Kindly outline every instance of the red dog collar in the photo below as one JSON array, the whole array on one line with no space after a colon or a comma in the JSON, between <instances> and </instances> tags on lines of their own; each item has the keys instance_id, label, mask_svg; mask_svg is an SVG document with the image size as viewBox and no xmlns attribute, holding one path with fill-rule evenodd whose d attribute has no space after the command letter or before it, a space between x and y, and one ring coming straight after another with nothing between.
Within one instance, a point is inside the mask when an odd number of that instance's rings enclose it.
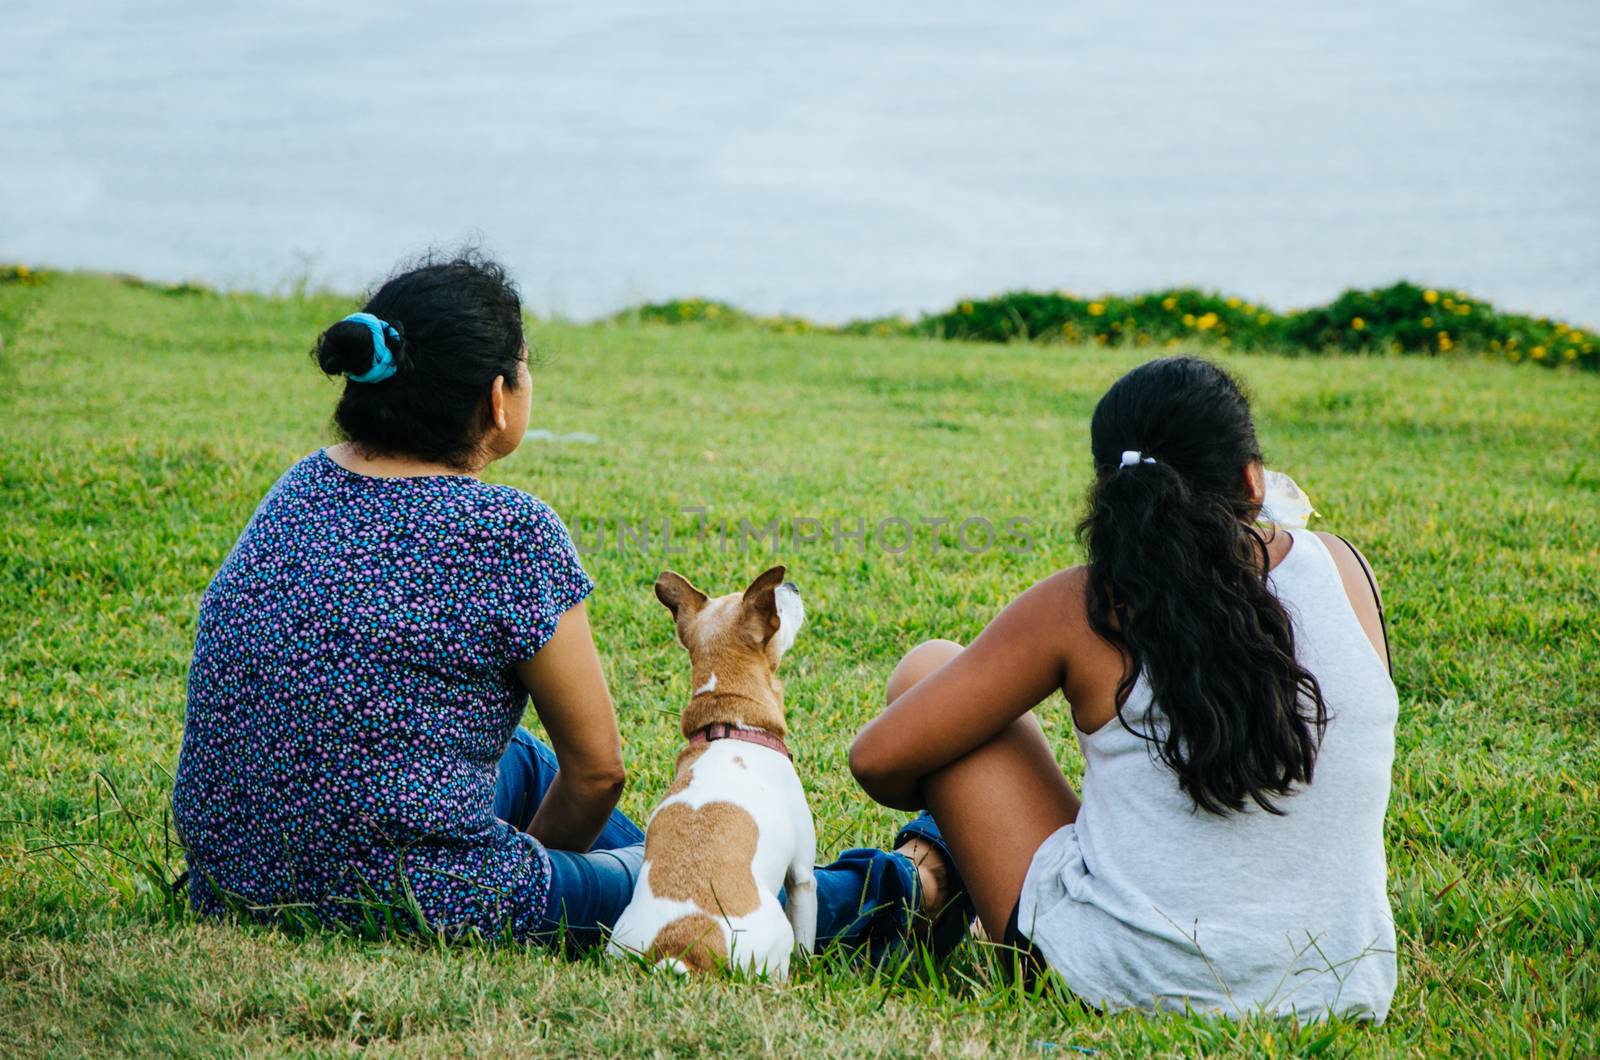
<instances>
[{"instance_id":1,"label":"red dog collar","mask_svg":"<svg viewBox=\"0 0 1600 1060\"><path fill-rule=\"evenodd\" d=\"M765 730L738 726L725 723L713 723L693 732L688 738L689 744L709 743L725 739L732 739L767 747L781 753L792 761L793 757L782 739Z\"/></svg>"}]
</instances>

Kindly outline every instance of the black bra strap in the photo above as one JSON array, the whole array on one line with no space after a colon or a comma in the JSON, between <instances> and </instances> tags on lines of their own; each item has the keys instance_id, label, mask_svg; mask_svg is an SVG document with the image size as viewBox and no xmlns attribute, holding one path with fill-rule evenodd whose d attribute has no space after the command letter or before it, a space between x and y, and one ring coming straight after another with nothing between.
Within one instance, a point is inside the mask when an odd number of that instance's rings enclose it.
<instances>
[{"instance_id":1,"label":"black bra strap","mask_svg":"<svg viewBox=\"0 0 1600 1060\"><path fill-rule=\"evenodd\" d=\"M1334 534L1350 551L1357 561L1368 583L1380 620L1380 626L1383 636L1386 666L1392 672L1392 655L1390 647L1385 614L1381 600L1378 594L1373 576L1364 559L1351 543L1341 535Z\"/></svg>"}]
</instances>

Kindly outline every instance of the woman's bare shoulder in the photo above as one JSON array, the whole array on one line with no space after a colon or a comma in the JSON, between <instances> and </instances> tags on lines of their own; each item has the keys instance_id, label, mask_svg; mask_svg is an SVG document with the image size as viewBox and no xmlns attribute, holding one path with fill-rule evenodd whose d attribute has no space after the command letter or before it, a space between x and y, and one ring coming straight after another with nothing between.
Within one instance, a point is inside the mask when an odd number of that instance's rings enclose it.
<instances>
[{"instance_id":1,"label":"woman's bare shoulder","mask_svg":"<svg viewBox=\"0 0 1600 1060\"><path fill-rule=\"evenodd\" d=\"M1092 633L1087 613L1088 579L1087 567L1080 565L1062 569L1039 580L1012 605L1024 609L1030 619L1050 630L1052 635L1063 648L1070 649L1074 640Z\"/></svg>"},{"instance_id":2,"label":"woman's bare shoulder","mask_svg":"<svg viewBox=\"0 0 1600 1060\"><path fill-rule=\"evenodd\" d=\"M1364 598L1381 604L1381 595L1378 591L1378 581L1369 561L1357 547L1347 539L1339 535L1324 531L1315 531L1316 535L1327 548L1333 558L1353 604L1358 605Z\"/></svg>"},{"instance_id":3,"label":"woman's bare shoulder","mask_svg":"<svg viewBox=\"0 0 1600 1060\"><path fill-rule=\"evenodd\" d=\"M1088 582L1088 567L1081 565L1060 569L1036 583L1029 592L1058 606L1065 605L1073 612L1081 612L1085 606Z\"/></svg>"}]
</instances>

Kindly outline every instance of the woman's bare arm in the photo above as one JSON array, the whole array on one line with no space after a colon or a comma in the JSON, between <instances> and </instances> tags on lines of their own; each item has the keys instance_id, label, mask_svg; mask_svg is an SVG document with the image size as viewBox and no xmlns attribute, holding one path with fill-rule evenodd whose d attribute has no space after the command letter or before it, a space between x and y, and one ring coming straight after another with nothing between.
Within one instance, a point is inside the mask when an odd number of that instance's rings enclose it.
<instances>
[{"instance_id":1,"label":"woman's bare arm","mask_svg":"<svg viewBox=\"0 0 1600 1060\"><path fill-rule=\"evenodd\" d=\"M517 674L530 694L535 709L561 765L553 783L526 830L542 843L557 849L586 851L602 830L626 783L618 724L598 658L584 604L580 603L561 616L555 633L533 657L517 664Z\"/></svg>"},{"instance_id":2,"label":"woman's bare arm","mask_svg":"<svg viewBox=\"0 0 1600 1060\"><path fill-rule=\"evenodd\" d=\"M984 744L1064 685L1065 645L1069 612L1068 571L1035 584L1002 611L964 651L899 697L859 733L850 750L850 768L863 789L878 802L904 811L922 808L919 785L922 778Z\"/></svg>"}]
</instances>

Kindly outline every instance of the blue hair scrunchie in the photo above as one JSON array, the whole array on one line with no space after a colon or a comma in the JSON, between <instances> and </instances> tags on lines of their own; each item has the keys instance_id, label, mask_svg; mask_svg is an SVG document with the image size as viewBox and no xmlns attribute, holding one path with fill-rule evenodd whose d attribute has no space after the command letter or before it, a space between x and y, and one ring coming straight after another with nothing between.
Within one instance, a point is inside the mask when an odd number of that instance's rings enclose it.
<instances>
[{"instance_id":1,"label":"blue hair scrunchie","mask_svg":"<svg viewBox=\"0 0 1600 1060\"><path fill-rule=\"evenodd\" d=\"M341 322L354 322L362 324L369 328L372 334L374 347L372 367L360 374L345 371L345 375L351 382L367 384L384 381L396 374L397 366L385 338L385 334L398 340L401 336L393 326L370 313L358 312L346 316Z\"/></svg>"}]
</instances>

